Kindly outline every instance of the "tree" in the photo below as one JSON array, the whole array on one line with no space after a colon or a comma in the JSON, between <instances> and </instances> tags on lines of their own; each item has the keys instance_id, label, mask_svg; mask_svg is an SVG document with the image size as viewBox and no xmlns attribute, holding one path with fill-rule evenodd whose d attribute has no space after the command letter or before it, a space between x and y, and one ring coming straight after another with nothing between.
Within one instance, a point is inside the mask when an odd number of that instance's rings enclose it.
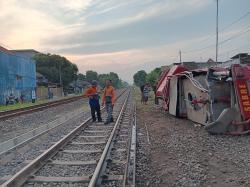
<instances>
[{"instance_id":1,"label":"tree","mask_svg":"<svg viewBox=\"0 0 250 187\"><path fill-rule=\"evenodd\" d=\"M130 84L125 81L122 81L121 79L121 86L120 87L122 88L130 86L128 85Z\"/></svg>"},{"instance_id":2,"label":"tree","mask_svg":"<svg viewBox=\"0 0 250 187\"><path fill-rule=\"evenodd\" d=\"M105 87L106 81L108 78L109 80L109 75L107 74L101 74L98 76L99 84L103 89Z\"/></svg>"},{"instance_id":3,"label":"tree","mask_svg":"<svg viewBox=\"0 0 250 187\"><path fill-rule=\"evenodd\" d=\"M157 81L158 81L158 79L161 73L161 68L155 68L155 69L148 74L147 74L146 78L146 82L148 82L151 86L155 86Z\"/></svg>"},{"instance_id":4,"label":"tree","mask_svg":"<svg viewBox=\"0 0 250 187\"><path fill-rule=\"evenodd\" d=\"M98 73L94 71L90 70L86 72L86 81L90 82L91 84L91 81L96 80L97 82L98 78Z\"/></svg>"},{"instance_id":5,"label":"tree","mask_svg":"<svg viewBox=\"0 0 250 187\"><path fill-rule=\"evenodd\" d=\"M80 72L77 76L77 79L81 81L85 81L86 79L86 75L85 75L81 73Z\"/></svg>"},{"instance_id":6,"label":"tree","mask_svg":"<svg viewBox=\"0 0 250 187\"><path fill-rule=\"evenodd\" d=\"M134 73L133 80L134 78L134 84L137 86L141 86L146 83L146 79L147 73L143 70L138 71L135 75Z\"/></svg>"},{"instance_id":7,"label":"tree","mask_svg":"<svg viewBox=\"0 0 250 187\"><path fill-rule=\"evenodd\" d=\"M116 88L120 88L122 86L121 81L121 80L118 75L119 74L113 73L115 72L111 72L108 74L101 74L98 76L99 84L103 89L105 86L106 80L110 80L112 81L112 85Z\"/></svg>"},{"instance_id":8,"label":"tree","mask_svg":"<svg viewBox=\"0 0 250 187\"><path fill-rule=\"evenodd\" d=\"M49 81L49 82L56 83L60 83L60 75L61 73L62 82L63 86L68 86L72 81L76 80L77 76L78 69L76 65L72 63L64 57L57 55L53 54L39 54L34 57L34 59L36 62L37 72L38 72L45 76Z\"/></svg>"},{"instance_id":9,"label":"tree","mask_svg":"<svg viewBox=\"0 0 250 187\"><path fill-rule=\"evenodd\" d=\"M114 73L115 72L110 72L109 74L109 78L112 82L112 83L115 88L119 88L120 84L120 80L118 74Z\"/></svg>"}]
</instances>

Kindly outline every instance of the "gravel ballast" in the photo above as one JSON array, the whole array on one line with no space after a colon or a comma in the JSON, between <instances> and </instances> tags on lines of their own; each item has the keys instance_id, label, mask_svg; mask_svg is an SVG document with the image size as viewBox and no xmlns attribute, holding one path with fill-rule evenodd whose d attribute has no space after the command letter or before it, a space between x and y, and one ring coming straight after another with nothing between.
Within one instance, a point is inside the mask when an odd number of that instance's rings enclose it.
<instances>
[{"instance_id":1,"label":"gravel ballast","mask_svg":"<svg viewBox=\"0 0 250 187\"><path fill-rule=\"evenodd\" d=\"M185 119L179 119L164 112L154 106L152 102L147 106L141 105L139 98L137 101L138 144L137 151L137 186L155 186L159 187L178 186L230 186L250 186L250 136L240 136L220 135L216 136L208 134L203 127Z\"/></svg>"},{"instance_id":2,"label":"gravel ballast","mask_svg":"<svg viewBox=\"0 0 250 187\"><path fill-rule=\"evenodd\" d=\"M43 110L28 114L26 114L19 116L6 120L0 121L0 131L1 135L0 138L0 143L15 137L39 127L55 120L63 116L68 112L76 111L81 109L86 112L88 111L88 107L87 100L85 99L81 99L76 101L60 105Z\"/></svg>"},{"instance_id":3,"label":"gravel ballast","mask_svg":"<svg viewBox=\"0 0 250 187\"><path fill-rule=\"evenodd\" d=\"M53 129L49 134L45 134L38 139L33 141L34 142L25 145L19 148L15 151L11 151L11 152L0 156L0 178L7 175L12 175L14 174L26 165L28 164L26 163L22 163L26 160L32 160L36 158L38 156L45 150L52 146L54 141L55 142L56 142L61 139L64 135L68 133L72 130L73 130L78 124L79 126L84 119L85 118L81 117L66 122L57 129Z\"/></svg>"},{"instance_id":4,"label":"gravel ballast","mask_svg":"<svg viewBox=\"0 0 250 187\"><path fill-rule=\"evenodd\" d=\"M27 143L8 153L1 155L0 160L0 184L6 180L10 176L14 174L47 149L52 145L78 126L90 116L89 113L84 115L80 114L67 121L63 122L63 124L55 128L51 131ZM60 156L57 154L59 160L64 161L73 159L74 160L84 161L90 160L86 157L96 160L100 157L100 153L88 153L84 154L78 154L74 155L67 154ZM68 172L63 168L53 164L54 172L60 174L60 170L62 170L63 175L67 176L72 174L74 177L74 170L78 176L85 171L87 176L89 172L92 174L94 166L90 168L81 166L72 168L72 172L69 168ZM92 130L99 130L109 129L109 132L112 128L112 125L103 127L103 124L97 123L92 123L85 130L91 132L87 132L83 131L78 133L84 136L91 136L98 135L98 133L96 133ZM88 150L93 148L97 150L106 145L104 144L102 145L87 145L84 150ZM80 138L75 138L76 142L80 139L84 142L93 142L93 138L89 137L84 137ZM120 106L116 105L115 111L119 111ZM108 135L111 132L107 133L106 132L99 135ZM64 148L66 148L78 145L69 145ZM77 111L82 110L82 108L76 108ZM114 114L115 119L118 114ZM46 171L42 173L46 175ZM103 116L105 120L105 113ZM75 111L74 109L69 112ZM84 144L79 146L85 146Z\"/></svg>"},{"instance_id":5,"label":"gravel ballast","mask_svg":"<svg viewBox=\"0 0 250 187\"><path fill-rule=\"evenodd\" d=\"M38 176L43 176L50 177L48 176L59 177L73 177L78 176L76 177L85 176L83 175L87 176L93 174L95 169L96 165L92 165L76 166L72 166L56 165L46 165L40 169L36 174Z\"/></svg>"}]
</instances>

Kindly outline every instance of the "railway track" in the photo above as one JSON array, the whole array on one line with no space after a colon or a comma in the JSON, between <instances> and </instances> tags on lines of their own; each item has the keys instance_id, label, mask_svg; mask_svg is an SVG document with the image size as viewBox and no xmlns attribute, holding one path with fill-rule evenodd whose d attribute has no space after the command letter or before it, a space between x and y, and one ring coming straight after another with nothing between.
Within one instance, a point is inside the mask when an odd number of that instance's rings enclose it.
<instances>
[{"instance_id":1,"label":"railway track","mask_svg":"<svg viewBox=\"0 0 250 187\"><path fill-rule=\"evenodd\" d=\"M67 135L47 150L34 160L30 161L26 161L30 163L2 185L3 187L20 186L28 187L39 186L91 186L128 186L134 186L135 174L133 173L135 170L135 131L134 106L131 93L128 91L125 98L119 100L116 105L121 106L114 109L114 115L117 121L108 125L90 123L89 119L84 122L73 130Z\"/></svg>"},{"instance_id":2,"label":"railway track","mask_svg":"<svg viewBox=\"0 0 250 187\"><path fill-rule=\"evenodd\" d=\"M75 96L70 98L53 101L46 103L35 105L29 107L23 108L12 110L11 110L0 112L0 120L4 120L21 115L34 112L43 110L49 108L64 104L79 100L80 98L81 100L82 96Z\"/></svg>"},{"instance_id":3,"label":"railway track","mask_svg":"<svg viewBox=\"0 0 250 187\"><path fill-rule=\"evenodd\" d=\"M77 111L73 111L71 112L66 114L60 118L47 124L41 126L25 133L8 140L0 143L0 156L5 153L12 150L16 149L16 148L37 138L38 138L44 134L48 133L53 130L53 129L58 128L64 124L64 123L73 119L76 119L83 116L87 119L89 118L89 111L85 113L81 110ZM126 90L120 89L122 90L118 90L118 97L116 98L119 98ZM85 115L88 114L87 116Z\"/></svg>"}]
</instances>

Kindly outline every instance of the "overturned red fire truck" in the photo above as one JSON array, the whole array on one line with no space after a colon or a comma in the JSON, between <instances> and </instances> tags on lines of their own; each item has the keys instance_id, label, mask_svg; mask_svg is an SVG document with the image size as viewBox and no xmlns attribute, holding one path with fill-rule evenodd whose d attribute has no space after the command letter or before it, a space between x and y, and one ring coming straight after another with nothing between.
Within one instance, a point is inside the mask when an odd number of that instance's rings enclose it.
<instances>
[{"instance_id":1,"label":"overturned red fire truck","mask_svg":"<svg viewBox=\"0 0 250 187\"><path fill-rule=\"evenodd\" d=\"M156 95L162 108L171 114L177 117L187 118L197 123L204 125L207 131L212 134L230 134L237 135L250 133L250 65L234 64L227 68L217 67L212 67L203 69L187 70L183 65L179 64L180 65L175 65L171 68L164 71L161 76L157 86L157 90Z\"/></svg>"}]
</instances>

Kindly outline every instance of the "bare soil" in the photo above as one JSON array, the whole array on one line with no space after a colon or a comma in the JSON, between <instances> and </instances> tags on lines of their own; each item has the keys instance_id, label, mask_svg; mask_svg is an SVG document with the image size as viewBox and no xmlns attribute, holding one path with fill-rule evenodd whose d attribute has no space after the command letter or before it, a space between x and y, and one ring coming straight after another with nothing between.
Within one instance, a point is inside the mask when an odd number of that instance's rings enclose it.
<instances>
[{"instance_id":1,"label":"bare soil","mask_svg":"<svg viewBox=\"0 0 250 187\"><path fill-rule=\"evenodd\" d=\"M137 186L155 186L159 187L178 186L200 186L223 187L250 186L250 136L236 136L222 135L216 136L208 134L203 127L188 120L175 118L155 106L152 97L148 105L141 105L139 95L137 92L136 102L137 106L138 139L137 156Z\"/></svg>"}]
</instances>

